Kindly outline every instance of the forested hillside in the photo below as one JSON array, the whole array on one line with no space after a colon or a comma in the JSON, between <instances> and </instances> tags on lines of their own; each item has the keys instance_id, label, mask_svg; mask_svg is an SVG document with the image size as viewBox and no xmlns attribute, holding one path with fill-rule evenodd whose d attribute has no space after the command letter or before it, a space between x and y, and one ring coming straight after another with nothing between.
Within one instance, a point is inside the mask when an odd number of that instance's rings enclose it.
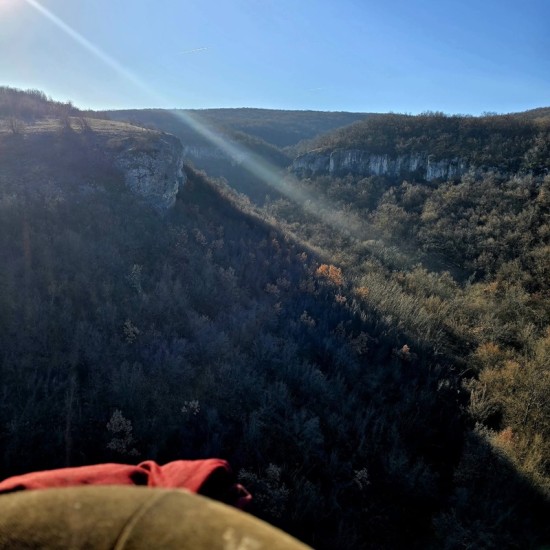
<instances>
[{"instance_id":1,"label":"forested hillside","mask_svg":"<svg viewBox=\"0 0 550 550\"><path fill-rule=\"evenodd\" d=\"M459 158L473 167L481 167L508 173L523 172L545 173L550 163L550 122L543 116L534 116L534 112L515 115L492 115L480 117L447 116L442 113L428 113L418 116L395 114L373 115L362 121L326 134L314 140L300 144L299 151L304 152L316 149L357 149L393 157L420 153L429 155L434 160ZM542 108L539 114L546 112Z\"/></svg>"},{"instance_id":2,"label":"forested hillside","mask_svg":"<svg viewBox=\"0 0 550 550\"><path fill-rule=\"evenodd\" d=\"M417 118L388 115L346 128L318 140L315 146L346 147L373 147L383 154L395 154L397 147L424 148L428 154L486 156L488 166L501 166L479 173L472 172L452 182L403 179L380 176L314 177L299 181L292 177L293 188L316 205L305 209L288 199L270 202L266 210L297 235L325 251L331 251L336 262L353 281L354 289L377 313L435 351L438 361L451 363L467 396L463 409L467 435L460 460L454 472L453 511L443 518L449 547L522 547L530 544L500 540L485 521L502 527L511 508L508 481L483 469L484 454L471 453L469 440L476 436L501 459L505 459L527 483L548 500L550 493L550 286L550 141L546 121L531 122L520 116L474 119L426 115ZM471 128L477 128L481 153L467 139ZM482 494L492 494L493 507L481 505ZM476 530L475 543L466 541Z\"/></svg>"},{"instance_id":3,"label":"forested hillside","mask_svg":"<svg viewBox=\"0 0 550 550\"><path fill-rule=\"evenodd\" d=\"M0 477L31 470L96 463L212 457L227 458L254 497L253 512L318 548L540 548L549 543L550 445L550 287L550 178L545 173L468 176L457 182L396 181L385 177L290 178L280 190L302 201L276 198L259 208L226 184L188 166L174 207L162 214L125 188L123 175L101 151L97 121L48 113L16 132L5 118L0 129L0 367ZM32 124L43 129L37 140Z\"/></svg>"}]
</instances>

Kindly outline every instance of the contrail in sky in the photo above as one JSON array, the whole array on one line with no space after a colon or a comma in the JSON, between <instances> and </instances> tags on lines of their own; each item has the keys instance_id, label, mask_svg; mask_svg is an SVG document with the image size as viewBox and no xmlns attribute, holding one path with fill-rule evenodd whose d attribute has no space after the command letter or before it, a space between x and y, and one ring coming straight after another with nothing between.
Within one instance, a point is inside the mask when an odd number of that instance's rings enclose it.
<instances>
[{"instance_id":1,"label":"contrail in sky","mask_svg":"<svg viewBox=\"0 0 550 550\"><path fill-rule=\"evenodd\" d=\"M201 47L199 48L198 48L187 50L178 53L181 55L195 53L208 50L208 48L206 47Z\"/></svg>"}]
</instances>

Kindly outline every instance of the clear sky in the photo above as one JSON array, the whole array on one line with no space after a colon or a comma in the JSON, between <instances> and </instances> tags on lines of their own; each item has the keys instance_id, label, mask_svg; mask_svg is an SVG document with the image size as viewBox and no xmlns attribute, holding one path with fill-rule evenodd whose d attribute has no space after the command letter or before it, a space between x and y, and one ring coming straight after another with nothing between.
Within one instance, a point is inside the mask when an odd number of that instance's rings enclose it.
<instances>
[{"instance_id":1,"label":"clear sky","mask_svg":"<svg viewBox=\"0 0 550 550\"><path fill-rule=\"evenodd\" d=\"M128 0L0 0L0 85L40 89L58 100L71 100L81 108L181 107L186 108L240 107L418 113L429 109L453 113L509 112L550 105L550 0Z\"/></svg>"}]
</instances>

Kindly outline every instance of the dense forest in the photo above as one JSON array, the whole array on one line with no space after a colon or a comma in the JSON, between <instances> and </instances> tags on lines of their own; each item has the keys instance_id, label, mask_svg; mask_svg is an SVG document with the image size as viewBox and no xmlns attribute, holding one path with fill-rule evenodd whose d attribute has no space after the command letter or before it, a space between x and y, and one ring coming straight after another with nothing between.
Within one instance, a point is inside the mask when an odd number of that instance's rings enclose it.
<instances>
[{"instance_id":1,"label":"dense forest","mask_svg":"<svg viewBox=\"0 0 550 550\"><path fill-rule=\"evenodd\" d=\"M14 130L7 110L0 135L0 371L0 477L38 469L106 462L215 457L227 458L254 497L254 513L317 548L541 548L550 543L550 285L550 183L547 136L537 122L516 122L517 116L493 122L494 139L525 155L540 143L537 169L468 175L456 182L401 181L383 177L322 177L300 180L289 175L278 197L258 179L256 193L265 197L257 204L222 181L187 165L187 179L173 209L162 215L125 189L121 175L98 152L98 138L81 112L59 113L52 107L32 115L49 120L51 130L36 137L29 122ZM470 130L456 129L457 119L436 115L410 119L426 130L425 144L443 139L430 124L442 125L469 145ZM349 131L360 140L361 124L371 124L369 119L318 139L327 145ZM48 99L34 92L25 96L31 104L49 106ZM398 115L387 115L388 135L399 135L390 122ZM463 123L485 127L485 118Z\"/></svg>"}]
</instances>

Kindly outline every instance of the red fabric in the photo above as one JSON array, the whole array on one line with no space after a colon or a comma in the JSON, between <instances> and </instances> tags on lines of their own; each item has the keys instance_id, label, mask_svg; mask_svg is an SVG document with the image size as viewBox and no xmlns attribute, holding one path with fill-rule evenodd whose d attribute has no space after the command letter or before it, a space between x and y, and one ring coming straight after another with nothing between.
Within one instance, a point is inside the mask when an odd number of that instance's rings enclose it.
<instances>
[{"instance_id":1,"label":"red fabric","mask_svg":"<svg viewBox=\"0 0 550 550\"><path fill-rule=\"evenodd\" d=\"M112 463L35 472L12 477L0 482L0 494L14 491L66 487L82 485L139 485L151 487L176 488L183 488L193 492L202 494L241 508L245 507L251 500L251 496L240 484L235 484L230 466L224 459L206 459L189 461L181 460L168 463L162 466L153 461L144 461L136 466Z\"/></svg>"}]
</instances>

